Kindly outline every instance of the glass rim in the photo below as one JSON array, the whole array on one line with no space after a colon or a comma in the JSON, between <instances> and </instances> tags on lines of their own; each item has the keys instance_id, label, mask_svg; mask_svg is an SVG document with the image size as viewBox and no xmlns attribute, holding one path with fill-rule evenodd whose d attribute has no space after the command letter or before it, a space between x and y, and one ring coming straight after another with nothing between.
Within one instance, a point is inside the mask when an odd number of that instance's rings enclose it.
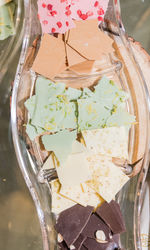
<instances>
[{"instance_id":1,"label":"glass rim","mask_svg":"<svg viewBox=\"0 0 150 250\"><path fill-rule=\"evenodd\" d=\"M32 182L28 174L27 165L23 155L22 147L19 136L18 132L17 123L17 94L19 86L20 80L21 75L23 70L23 66L29 45L30 34L31 28L30 18L32 14L31 9L30 0L24 0L25 6L25 26L24 37L21 55L16 75L14 87L12 97L11 122L13 138L15 148L20 167L22 171L28 187L31 193L36 206L43 236L43 244L45 250L49 250L50 239L51 231L46 223L45 218L48 220L47 216L45 214L45 205L41 199L41 194L46 193L50 195L50 191L48 190L47 186L44 185L40 190L35 187ZM140 211L141 207L140 203L141 201L142 189L146 176L148 168L148 162L150 130L149 119L150 107L149 102L150 104L150 99L146 84L144 80L144 76L141 74L138 63L135 59L133 52L130 47L125 34L123 25L121 22L120 6L119 1L113 0L113 4L115 11L117 24L119 33L122 41L125 47L126 51L129 55L133 63L136 68L140 78L143 89L143 92L145 96L145 103L147 110L148 115L147 120L146 129L147 133L146 150L142 168L138 181L137 186L135 199L134 212L134 239L135 249L141 249L140 232ZM76 76L69 78L67 76L67 80L82 79L89 77L89 75L81 76ZM58 80L66 80L62 76L55 79ZM95 73L90 77L99 76L99 73Z\"/></svg>"}]
</instances>

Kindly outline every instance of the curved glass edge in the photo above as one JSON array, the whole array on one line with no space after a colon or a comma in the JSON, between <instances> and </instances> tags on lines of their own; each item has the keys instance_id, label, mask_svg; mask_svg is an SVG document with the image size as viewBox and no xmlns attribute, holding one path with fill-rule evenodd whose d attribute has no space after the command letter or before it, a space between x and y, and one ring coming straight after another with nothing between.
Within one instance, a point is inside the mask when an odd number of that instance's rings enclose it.
<instances>
[{"instance_id":1,"label":"curved glass edge","mask_svg":"<svg viewBox=\"0 0 150 250\"><path fill-rule=\"evenodd\" d=\"M142 71L130 44L130 43L125 33L125 30L122 21L121 16L120 1L118 0L112 0L114 1L114 5L116 22L118 26L119 33L127 53L128 53L136 70L138 75L141 82L141 85L143 89L143 93L145 94L145 106L147 110L147 119L146 130L147 136L146 145L146 149L142 166L142 169L137 180L137 185L133 184L135 191L135 195L134 208L133 206L134 212L134 216L133 220L134 226L134 241L135 249L137 250L141 250L142 248L141 239L140 224L141 218L140 220L141 214L141 210L142 206L143 196L144 185L148 170L149 166L150 156L150 97L146 82ZM134 179L133 182L134 184Z\"/></svg>"},{"instance_id":2,"label":"curved glass edge","mask_svg":"<svg viewBox=\"0 0 150 250\"><path fill-rule=\"evenodd\" d=\"M32 17L30 0L26 0L24 3L25 14L24 27L24 36L21 54L20 59L17 70L15 80L12 96L11 120L11 125L14 144L16 154L18 162L26 183L30 191L36 207L41 227L43 243L44 250L52 250L56 249L54 245L55 240L53 240L54 236L52 224L53 226L52 219L50 208L50 195L48 185L38 185L37 176L30 167L31 163L27 154L25 151L26 147L23 141L21 141L18 134L17 123L16 124L17 118L17 112L16 114L17 108L16 106L17 102L17 96L20 78L28 48L30 39L31 25L31 15Z\"/></svg>"},{"instance_id":3,"label":"curved glass edge","mask_svg":"<svg viewBox=\"0 0 150 250\"><path fill-rule=\"evenodd\" d=\"M40 185L37 180L37 175L36 170L34 171L30 167L32 163L29 158L24 142L20 140L18 133L17 124L17 106L16 108L17 100L17 94L19 86L20 81L20 77L23 70L23 66L27 52L30 40L31 32L31 15L32 17L31 9L31 5L29 0L24 0L25 8L25 20L24 27L25 27L23 44L22 49L19 65L17 70L13 92L12 99L12 103L11 118L13 138L15 147L16 153L20 167L28 187L35 203L41 226L42 233L43 239L43 244L44 250L49 250L58 249L55 245L55 237L53 233L53 222L52 224L53 219L51 215L50 206L50 192L48 183ZM119 2L115 1L114 6L116 13L116 21L118 24L118 30L123 42L124 42L125 46L129 54L130 52L128 43L126 37L125 37L123 25L121 27L121 18L118 19L118 15L120 18L120 9ZM122 207L125 205L123 199L125 196L128 197L128 185L126 185L124 189L120 194L118 198L122 203ZM137 186L138 177L136 177L132 180L134 192ZM143 170L147 168L147 160L145 160L143 164ZM132 245L133 247L125 249L134 249L133 242ZM133 62L137 68L137 66L134 59ZM136 234L139 227L136 226ZM134 237L138 240L136 241L139 242L139 238ZM143 78L141 82L143 85ZM138 67L136 71L139 71ZM145 88L143 88L143 89L145 93ZM147 150L145 155L147 156ZM137 249L142 249L140 248L134 248ZM148 125L146 129L148 130ZM141 179L144 181L144 178ZM146 143L148 144L148 140ZM135 219L135 212L134 217ZM144 158L147 159L147 157Z\"/></svg>"},{"instance_id":4,"label":"curved glass edge","mask_svg":"<svg viewBox=\"0 0 150 250\"><path fill-rule=\"evenodd\" d=\"M23 36L24 28L24 4L22 0L18 0L16 1L16 5L15 24L15 34L12 36L2 41L0 41L1 42L6 45L4 47L4 48L1 54L0 55L0 83L5 74L8 69L9 66L16 54L21 45Z\"/></svg>"}]
</instances>

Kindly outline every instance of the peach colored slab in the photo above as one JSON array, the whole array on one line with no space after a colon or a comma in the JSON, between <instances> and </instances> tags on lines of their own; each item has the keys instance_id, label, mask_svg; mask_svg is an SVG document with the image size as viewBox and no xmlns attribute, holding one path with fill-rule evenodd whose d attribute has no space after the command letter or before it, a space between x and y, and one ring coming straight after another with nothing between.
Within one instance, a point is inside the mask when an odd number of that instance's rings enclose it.
<instances>
[{"instance_id":1,"label":"peach colored slab","mask_svg":"<svg viewBox=\"0 0 150 250\"><path fill-rule=\"evenodd\" d=\"M45 34L44 35L41 42L40 48L33 64L32 69L34 71L41 75L45 76L47 78L53 79L55 76L61 72L62 72L67 68L66 63L66 55L64 43L61 38L56 38L51 35Z\"/></svg>"},{"instance_id":2,"label":"peach colored slab","mask_svg":"<svg viewBox=\"0 0 150 250\"><path fill-rule=\"evenodd\" d=\"M76 28L71 30L70 31L68 40L68 44L73 48L78 51L81 55L85 57L89 60L97 60L101 59L102 55L105 54L113 52L113 46L112 48L113 40L98 28L97 20L88 20L84 22L80 21L76 21Z\"/></svg>"},{"instance_id":3,"label":"peach colored slab","mask_svg":"<svg viewBox=\"0 0 150 250\"><path fill-rule=\"evenodd\" d=\"M68 65L70 67L74 65L79 64L86 61L86 60L87 59L82 56L76 51L74 49L68 45L66 45L66 51L67 55Z\"/></svg>"},{"instance_id":4,"label":"peach colored slab","mask_svg":"<svg viewBox=\"0 0 150 250\"><path fill-rule=\"evenodd\" d=\"M94 65L94 61L90 61L89 60L85 61L81 63L74 65L71 67L70 66L70 70L71 70L78 74L87 74L91 72L92 72L93 66Z\"/></svg>"}]
</instances>

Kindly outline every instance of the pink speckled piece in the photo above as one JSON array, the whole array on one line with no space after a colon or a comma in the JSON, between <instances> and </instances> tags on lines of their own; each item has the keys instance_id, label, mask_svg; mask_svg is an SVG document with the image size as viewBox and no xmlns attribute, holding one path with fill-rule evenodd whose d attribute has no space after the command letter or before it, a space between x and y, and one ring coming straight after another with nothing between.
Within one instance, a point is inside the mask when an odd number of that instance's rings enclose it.
<instances>
[{"instance_id":1,"label":"pink speckled piece","mask_svg":"<svg viewBox=\"0 0 150 250\"><path fill-rule=\"evenodd\" d=\"M64 0L38 0L38 17L39 17L42 28L42 32L45 33L64 33L68 30L74 27L75 27L74 23L71 16L70 6L68 5L68 1Z\"/></svg>"},{"instance_id":2,"label":"pink speckled piece","mask_svg":"<svg viewBox=\"0 0 150 250\"><path fill-rule=\"evenodd\" d=\"M100 23L103 19L105 12L107 9L108 4L109 0L71 0L71 8L70 8L72 13L71 15L73 19L77 20L81 20L94 19L98 18L98 19Z\"/></svg>"},{"instance_id":3,"label":"pink speckled piece","mask_svg":"<svg viewBox=\"0 0 150 250\"><path fill-rule=\"evenodd\" d=\"M42 28L42 32L45 33L64 33L70 29L74 28L75 26L73 19L74 20L79 20L98 19L99 23L104 20L103 19L104 15L108 5L109 0L38 0L38 16L40 20Z\"/></svg>"}]
</instances>

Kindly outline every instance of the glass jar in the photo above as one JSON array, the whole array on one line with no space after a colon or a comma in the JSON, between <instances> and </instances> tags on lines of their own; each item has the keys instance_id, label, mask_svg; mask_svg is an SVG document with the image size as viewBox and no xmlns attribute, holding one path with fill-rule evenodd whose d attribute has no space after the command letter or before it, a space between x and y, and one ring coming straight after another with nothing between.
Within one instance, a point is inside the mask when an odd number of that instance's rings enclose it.
<instances>
[{"instance_id":1,"label":"glass jar","mask_svg":"<svg viewBox=\"0 0 150 250\"><path fill-rule=\"evenodd\" d=\"M119 1L110 1L108 10L103 24L100 28L109 35L114 40L115 46L115 53L106 57L100 62L99 69L91 74L77 75L68 71L56 77L55 80L63 82L72 86L76 86L77 81L80 86L88 86L99 79L104 75L108 76L110 79L114 79L122 89L128 92L130 96L126 104L127 108L131 114L136 115L137 124L133 126L130 131L129 144L129 159L133 162L143 156L142 166L140 166L141 171L139 175L130 180L120 192L116 198L120 204L124 218L126 223L127 231L121 238L121 244L122 248L130 250L141 249L140 226L141 196L146 175L148 169L149 157L149 105L149 95L146 82L143 74L133 52L132 44L129 44L121 19ZM37 18L37 8L36 1L25 0L25 29L22 50L14 85L12 99L11 119L14 144L19 164L27 185L34 200L38 215L42 233L44 250L48 250L57 249L56 234L55 236L54 223L55 219L51 212L51 196L48 182L40 184L37 177L46 155L41 154L39 149L37 140L32 143L26 140L25 129L23 125L27 120L27 113L24 107L24 101L33 94L36 75L30 69L36 53L36 48L37 40L34 41L34 46L32 47L33 40L41 34L40 24Z\"/></svg>"}]
</instances>

